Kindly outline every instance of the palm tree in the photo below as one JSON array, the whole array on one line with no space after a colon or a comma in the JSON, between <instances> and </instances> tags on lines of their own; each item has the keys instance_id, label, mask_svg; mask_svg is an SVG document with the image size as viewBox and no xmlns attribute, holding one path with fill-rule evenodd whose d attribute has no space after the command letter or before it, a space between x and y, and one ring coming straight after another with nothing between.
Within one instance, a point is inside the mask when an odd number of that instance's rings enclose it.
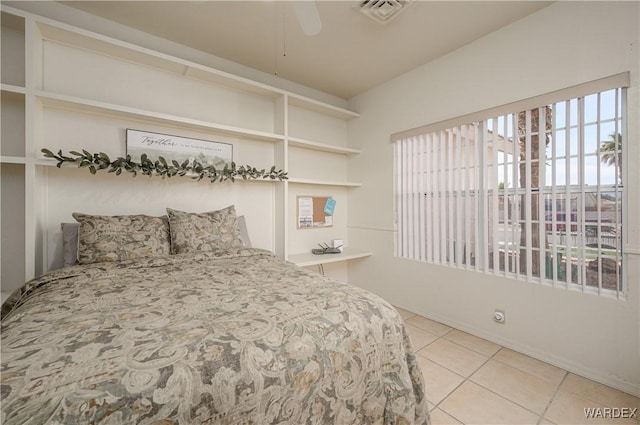
<instances>
[{"instance_id":1,"label":"palm tree","mask_svg":"<svg viewBox=\"0 0 640 425\"><path fill-rule=\"evenodd\" d=\"M602 142L600 149L600 158L601 162L609 166L617 164L618 178L620 183L622 183L622 135L619 133L611 133L608 140Z\"/></svg>"},{"instance_id":2,"label":"palm tree","mask_svg":"<svg viewBox=\"0 0 640 425\"><path fill-rule=\"evenodd\" d=\"M545 151L550 142L550 131L552 127L552 107L546 106L542 108L535 108L530 111L530 126L528 130L526 123L526 111L519 112L518 117L519 169L519 183L521 188L525 188L529 182L531 189L540 188L540 164L544 162L544 158L540 158L540 145L541 139L545 144ZM532 195L530 201L531 209L531 244L532 248L544 249L547 240L540 241L539 195ZM544 273L544 265L540 265L540 259L539 255L532 255L532 274ZM527 274L526 248L520 250L520 273ZM526 195L522 195L520 215L523 222L526 216ZM521 230L520 247L526 247L527 233L526 227ZM544 111L545 123L545 129L539 129L541 109ZM527 151L530 151L530 175L526 173L526 165ZM527 129L530 135L530 144L527 144Z\"/></svg>"}]
</instances>

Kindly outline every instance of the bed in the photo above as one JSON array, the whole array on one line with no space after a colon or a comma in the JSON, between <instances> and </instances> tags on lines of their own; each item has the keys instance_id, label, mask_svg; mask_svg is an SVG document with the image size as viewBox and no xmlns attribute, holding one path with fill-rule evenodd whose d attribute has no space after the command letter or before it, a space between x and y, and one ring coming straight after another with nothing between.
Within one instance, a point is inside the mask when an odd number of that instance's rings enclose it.
<instances>
[{"instance_id":1,"label":"bed","mask_svg":"<svg viewBox=\"0 0 640 425\"><path fill-rule=\"evenodd\" d=\"M44 274L13 293L2 305L1 388L3 424L358 424L427 424L429 419L423 379L401 318L390 304L363 289L334 281L281 260L268 251L242 246L234 229L231 244L207 244L201 237L212 230L198 225L193 215L187 215L192 238L186 242L177 224L169 230L168 219L157 219L152 226L163 228L170 247L157 247L148 228L125 233L144 247L142 256L122 248L121 231L81 220L81 252L105 251L90 259L80 253L81 263ZM214 240L226 239L217 232Z\"/></svg>"}]
</instances>

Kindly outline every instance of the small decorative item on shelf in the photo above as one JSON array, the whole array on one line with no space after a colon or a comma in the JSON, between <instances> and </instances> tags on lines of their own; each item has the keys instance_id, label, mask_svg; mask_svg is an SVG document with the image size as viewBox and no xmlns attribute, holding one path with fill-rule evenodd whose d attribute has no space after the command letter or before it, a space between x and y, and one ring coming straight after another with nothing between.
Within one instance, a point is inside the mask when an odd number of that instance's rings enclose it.
<instances>
[{"instance_id":1,"label":"small decorative item on shelf","mask_svg":"<svg viewBox=\"0 0 640 425\"><path fill-rule=\"evenodd\" d=\"M343 250L343 240L335 239L332 242L332 247L336 249L339 249L341 253Z\"/></svg>"},{"instance_id":2,"label":"small decorative item on shelf","mask_svg":"<svg viewBox=\"0 0 640 425\"><path fill-rule=\"evenodd\" d=\"M246 180L267 179L284 181L288 179L287 173L272 166L270 170L258 169L249 165L238 166L233 162L227 164L221 169L217 169L213 166L204 166L196 160L186 160L181 163L175 160L168 162L161 155L154 161L148 158L146 154L142 154L139 162L133 161L129 155L111 160L107 154L102 152L93 154L85 150L81 152L73 151L68 152L74 157L64 155L60 149L56 155L47 148L40 150L46 158L56 159L58 169L66 162L77 164L79 168L87 167L92 175L101 169L119 175L124 171L128 172L135 176L139 173L150 176L157 175L162 177L187 176L199 181L205 178L213 182L221 182L229 180L233 183L237 177Z\"/></svg>"},{"instance_id":3,"label":"small decorative item on shelf","mask_svg":"<svg viewBox=\"0 0 640 425\"><path fill-rule=\"evenodd\" d=\"M312 254L316 255L333 254L339 254L342 252L340 248L335 247L331 247L326 244L318 244L321 248L312 249Z\"/></svg>"}]
</instances>

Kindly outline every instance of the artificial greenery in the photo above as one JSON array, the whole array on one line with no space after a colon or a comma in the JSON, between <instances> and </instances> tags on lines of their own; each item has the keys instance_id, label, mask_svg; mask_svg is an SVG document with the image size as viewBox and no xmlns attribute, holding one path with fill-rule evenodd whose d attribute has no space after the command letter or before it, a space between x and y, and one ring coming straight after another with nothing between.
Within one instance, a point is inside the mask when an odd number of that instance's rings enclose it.
<instances>
[{"instance_id":1,"label":"artificial greenery","mask_svg":"<svg viewBox=\"0 0 640 425\"><path fill-rule=\"evenodd\" d=\"M188 176L199 181L206 178L212 182L221 182L229 180L234 182L237 177L246 180L264 179L279 180L288 180L287 173L272 166L270 170L263 169L259 170L249 165L238 166L233 162L227 164L221 169L217 169L213 166L205 166L196 160L191 161L187 160L181 163L175 160L169 162L160 155L157 160L153 161L145 154L141 155L140 162L133 161L129 155L111 160L107 154L102 152L93 154L85 150L79 151L70 151L68 156L63 154L61 150L56 154L46 148L40 150L46 158L56 159L58 169L65 163L76 163L79 168L88 168L91 174L96 174L100 169L119 175L124 171L130 173L135 176L139 173L149 176L155 175L163 177Z\"/></svg>"}]
</instances>

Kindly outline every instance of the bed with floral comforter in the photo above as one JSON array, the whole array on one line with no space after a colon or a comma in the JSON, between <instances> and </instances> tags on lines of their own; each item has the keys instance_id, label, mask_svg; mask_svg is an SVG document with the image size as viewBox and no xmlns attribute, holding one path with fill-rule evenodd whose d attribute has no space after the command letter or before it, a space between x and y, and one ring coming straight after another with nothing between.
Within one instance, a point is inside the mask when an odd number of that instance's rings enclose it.
<instances>
[{"instance_id":1,"label":"bed with floral comforter","mask_svg":"<svg viewBox=\"0 0 640 425\"><path fill-rule=\"evenodd\" d=\"M330 280L280 260L269 252L252 248L73 266L41 276L14 293L2 307L1 385L2 407L0 422L4 424L319 424L428 424L428 413L422 377L401 319L392 306L363 289Z\"/></svg>"}]
</instances>

